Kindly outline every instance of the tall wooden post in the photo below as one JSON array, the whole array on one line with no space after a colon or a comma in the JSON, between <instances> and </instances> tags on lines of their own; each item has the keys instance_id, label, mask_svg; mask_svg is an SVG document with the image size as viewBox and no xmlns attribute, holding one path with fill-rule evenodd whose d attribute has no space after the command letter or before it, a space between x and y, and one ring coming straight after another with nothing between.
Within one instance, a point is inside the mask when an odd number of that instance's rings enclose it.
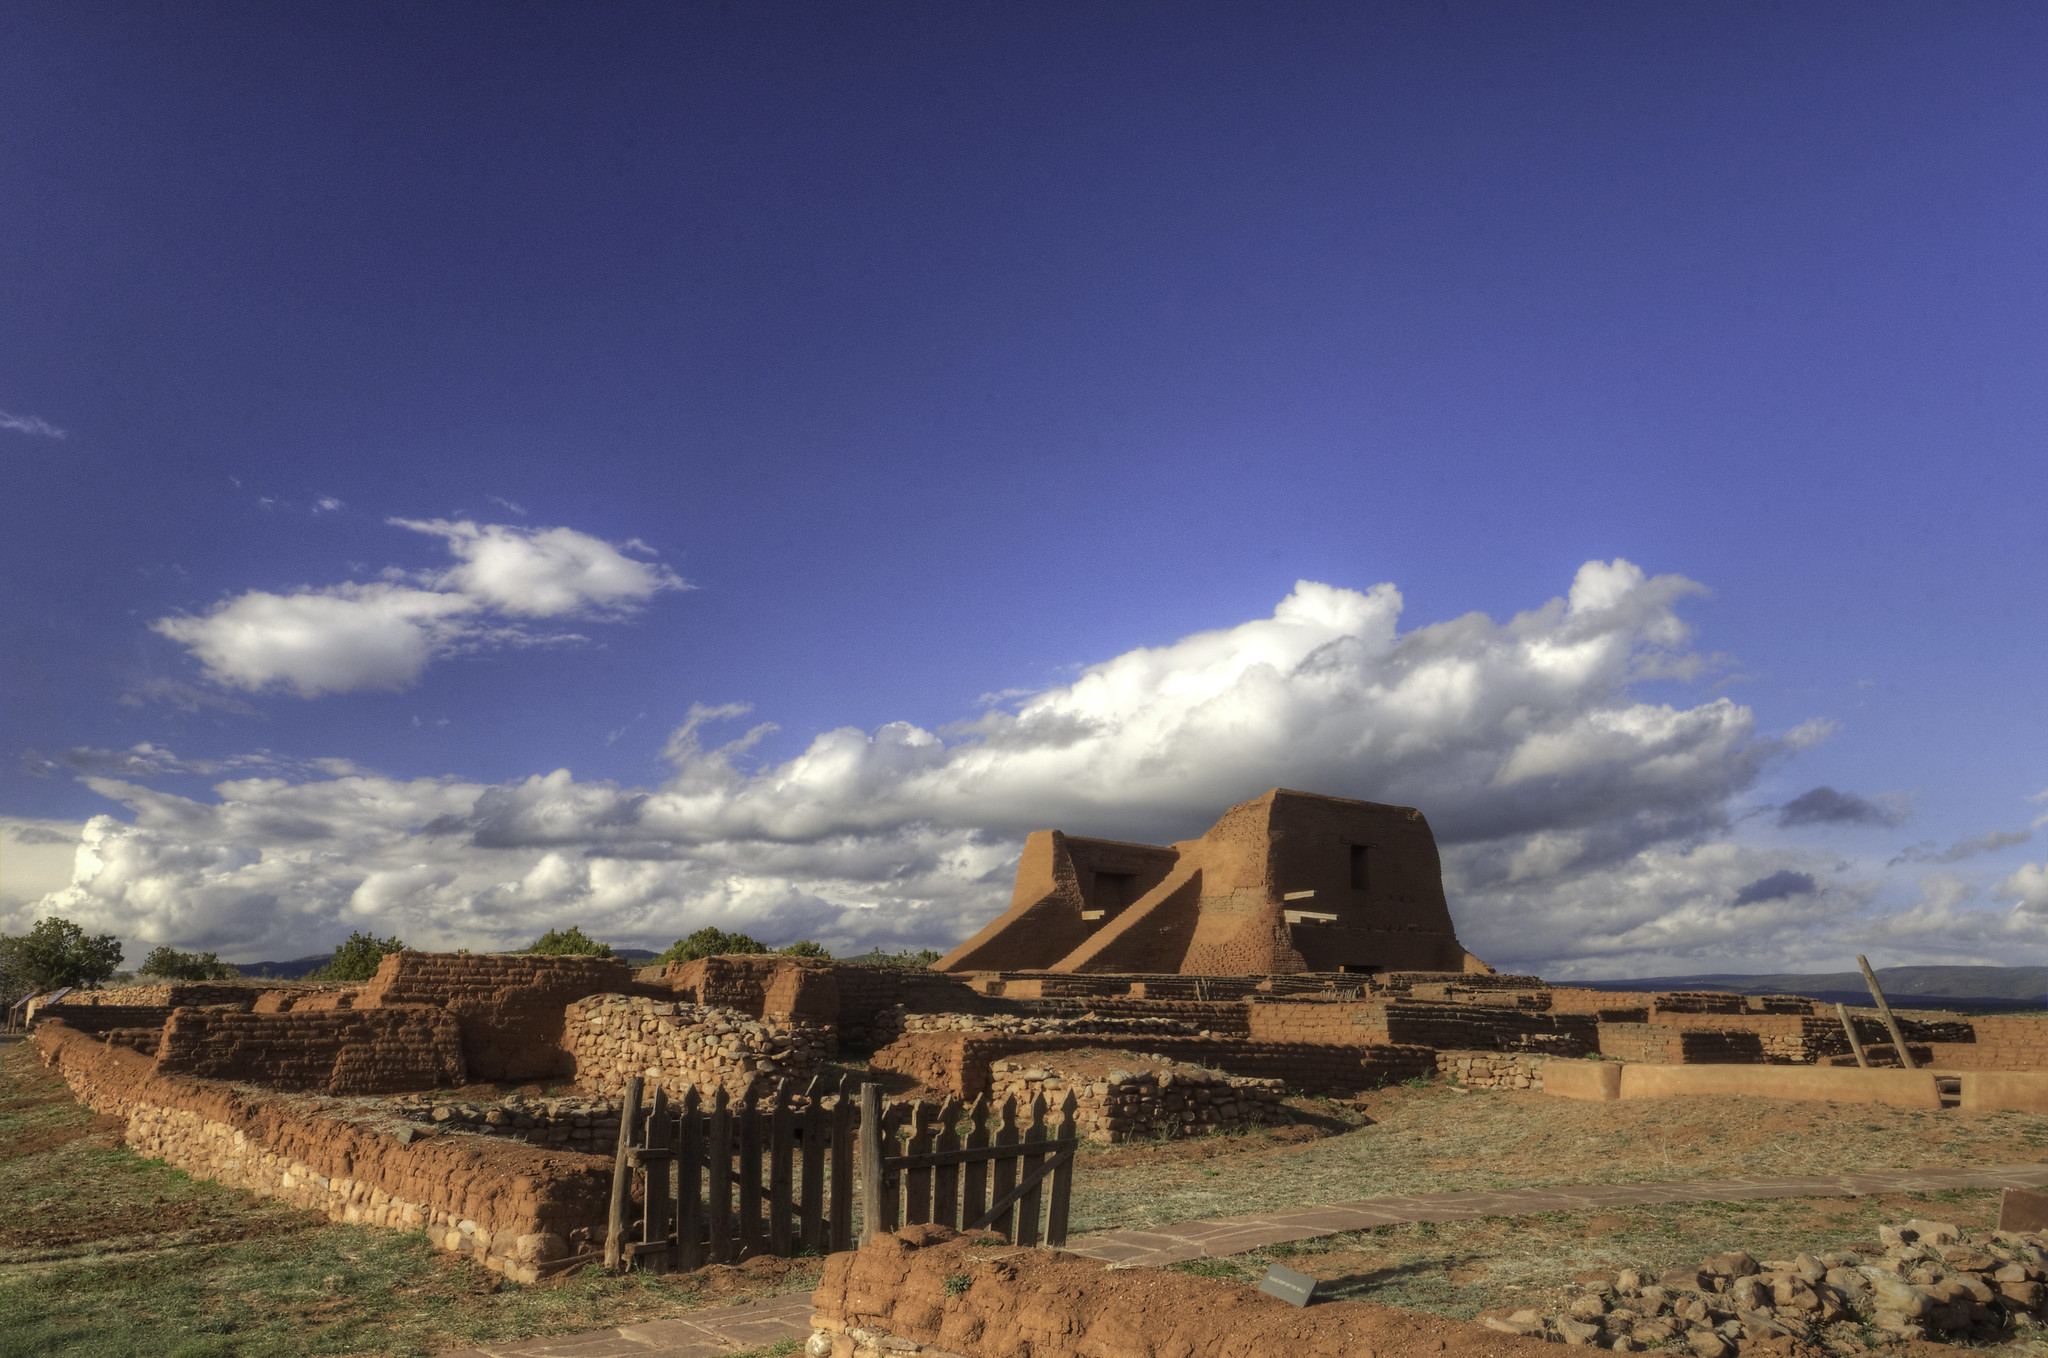
<instances>
[{"instance_id":1,"label":"tall wooden post","mask_svg":"<svg viewBox=\"0 0 2048 1358\"><path fill-rule=\"evenodd\" d=\"M877 1083L866 1083L861 1086L860 1096L859 1157L860 1189L863 1219L861 1237L863 1246L879 1229L885 1229L881 1222L883 1211L883 1140L881 1088Z\"/></svg>"},{"instance_id":2,"label":"tall wooden post","mask_svg":"<svg viewBox=\"0 0 2048 1358\"><path fill-rule=\"evenodd\" d=\"M644 1083L641 1076L631 1076L626 1083L617 1148L610 1206L609 1226L605 1249L605 1267L614 1270L620 1267L623 1247L627 1237L627 1216L630 1204L630 1157Z\"/></svg>"},{"instance_id":3,"label":"tall wooden post","mask_svg":"<svg viewBox=\"0 0 2048 1358\"><path fill-rule=\"evenodd\" d=\"M1855 1030L1853 1022L1845 1004L1837 1002L1836 1008L1848 1042L1856 1059L1858 1066L1867 1068L1869 1064L1860 1040Z\"/></svg>"},{"instance_id":4,"label":"tall wooden post","mask_svg":"<svg viewBox=\"0 0 2048 1358\"><path fill-rule=\"evenodd\" d=\"M1857 961L1880 1013L1889 1031L1903 1069L1917 1069L1916 1063L1908 1049L1904 1035L1880 987L1876 975L1864 955L1857 955Z\"/></svg>"}]
</instances>

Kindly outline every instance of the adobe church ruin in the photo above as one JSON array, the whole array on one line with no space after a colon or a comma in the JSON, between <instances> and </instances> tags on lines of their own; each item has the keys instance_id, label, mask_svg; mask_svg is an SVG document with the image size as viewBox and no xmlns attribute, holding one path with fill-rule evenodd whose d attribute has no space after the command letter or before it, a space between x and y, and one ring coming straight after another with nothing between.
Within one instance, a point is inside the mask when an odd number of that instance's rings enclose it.
<instances>
[{"instance_id":1,"label":"adobe church ruin","mask_svg":"<svg viewBox=\"0 0 2048 1358\"><path fill-rule=\"evenodd\" d=\"M1427 821L1418 809L1275 789L1228 810L1203 836L1166 847L1078 837L1051 829L1028 836L1009 910L933 966L941 972L1010 971L1286 976L1301 973L1492 972L1457 941L1444 894L1439 855Z\"/></svg>"}]
</instances>

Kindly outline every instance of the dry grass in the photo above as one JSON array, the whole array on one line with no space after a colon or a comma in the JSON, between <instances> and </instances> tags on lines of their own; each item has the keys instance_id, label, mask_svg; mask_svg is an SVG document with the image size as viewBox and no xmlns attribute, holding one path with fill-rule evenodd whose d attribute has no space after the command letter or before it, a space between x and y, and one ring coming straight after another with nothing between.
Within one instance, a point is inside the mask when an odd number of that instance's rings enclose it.
<instances>
[{"instance_id":1,"label":"dry grass","mask_svg":"<svg viewBox=\"0 0 2048 1358\"><path fill-rule=\"evenodd\" d=\"M338 1354L421 1355L509 1339L575 1332L681 1315L700 1307L814 1288L818 1264L772 1260L672 1277L614 1276L591 1270L525 1287L429 1247L423 1235L340 1225L201 1180L119 1148L120 1126L77 1105L24 1043L0 1046L0 1358L58 1355L174 1356Z\"/></svg>"},{"instance_id":2,"label":"dry grass","mask_svg":"<svg viewBox=\"0 0 2048 1358\"><path fill-rule=\"evenodd\" d=\"M1368 1126L1334 1103L1303 1101L1302 1108L1336 1133L1304 1144L1257 1133L1149 1154L1121 1147L1097 1150L1076 1167L1075 1230L1161 1225L1210 1217L1335 1204L1391 1194L1528 1187L2024 1164L2048 1161L2048 1120L2021 1113L1916 1110L1737 1097L1581 1102L1528 1093L1458 1090L1435 1084L1391 1089L1371 1096Z\"/></svg>"}]
</instances>

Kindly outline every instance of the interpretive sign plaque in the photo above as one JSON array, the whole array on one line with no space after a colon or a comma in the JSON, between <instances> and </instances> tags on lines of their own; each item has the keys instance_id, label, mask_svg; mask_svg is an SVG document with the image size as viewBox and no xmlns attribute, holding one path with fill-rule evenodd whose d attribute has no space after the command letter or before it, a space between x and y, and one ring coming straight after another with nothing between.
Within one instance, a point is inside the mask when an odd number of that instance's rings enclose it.
<instances>
[{"instance_id":1,"label":"interpretive sign plaque","mask_svg":"<svg viewBox=\"0 0 2048 1358\"><path fill-rule=\"evenodd\" d=\"M1260 1285L1260 1291L1277 1297L1298 1307L1306 1307L1313 1300L1317 1282L1313 1277L1276 1264L1270 1267Z\"/></svg>"}]
</instances>

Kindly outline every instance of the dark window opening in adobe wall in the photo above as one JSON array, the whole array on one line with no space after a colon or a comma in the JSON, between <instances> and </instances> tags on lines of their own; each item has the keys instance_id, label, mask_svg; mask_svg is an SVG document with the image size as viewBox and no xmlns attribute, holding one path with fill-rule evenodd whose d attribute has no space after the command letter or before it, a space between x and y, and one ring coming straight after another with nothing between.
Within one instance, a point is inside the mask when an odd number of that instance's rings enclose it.
<instances>
[{"instance_id":1,"label":"dark window opening in adobe wall","mask_svg":"<svg viewBox=\"0 0 2048 1358\"><path fill-rule=\"evenodd\" d=\"M1364 891L1368 889L1368 846L1355 844L1349 847L1350 861L1350 885L1353 890Z\"/></svg>"}]
</instances>

